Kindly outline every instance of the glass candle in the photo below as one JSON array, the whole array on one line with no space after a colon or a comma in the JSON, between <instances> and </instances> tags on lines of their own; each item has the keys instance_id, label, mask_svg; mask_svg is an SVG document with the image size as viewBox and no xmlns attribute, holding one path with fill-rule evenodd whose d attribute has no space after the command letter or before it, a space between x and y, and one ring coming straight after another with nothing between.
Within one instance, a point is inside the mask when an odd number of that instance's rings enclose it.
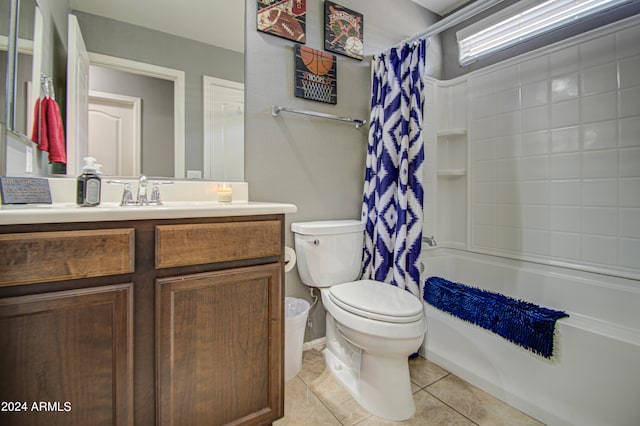
<instances>
[{"instance_id":1,"label":"glass candle","mask_svg":"<svg viewBox=\"0 0 640 426\"><path fill-rule=\"evenodd\" d=\"M221 185L223 186L218 187L217 192L217 196L218 202L223 203L230 203L232 200L232 189L226 184Z\"/></svg>"}]
</instances>

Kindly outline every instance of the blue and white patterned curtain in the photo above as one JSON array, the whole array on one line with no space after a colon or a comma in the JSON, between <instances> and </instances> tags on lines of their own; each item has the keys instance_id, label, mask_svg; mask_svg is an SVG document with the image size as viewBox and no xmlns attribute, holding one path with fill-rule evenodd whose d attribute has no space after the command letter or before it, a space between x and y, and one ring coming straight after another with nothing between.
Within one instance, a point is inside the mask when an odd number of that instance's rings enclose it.
<instances>
[{"instance_id":1,"label":"blue and white patterned curtain","mask_svg":"<svg viewBox=\"0 0 640 426\"><path fill-rule=\"evenodd\" d=\"M424 192L422 183L424 155L424 146L422 136L422 124L424 101L424 86L423 79L425 64L426 42L422 39L420 42L393 49L374 59L372 65L372 93L370 126L362 211L362 220L366 221L362 279L372 279L392 284L409 291L420 298L420 277L419 264L421 248Z\"/></svg>"}]
</instances>

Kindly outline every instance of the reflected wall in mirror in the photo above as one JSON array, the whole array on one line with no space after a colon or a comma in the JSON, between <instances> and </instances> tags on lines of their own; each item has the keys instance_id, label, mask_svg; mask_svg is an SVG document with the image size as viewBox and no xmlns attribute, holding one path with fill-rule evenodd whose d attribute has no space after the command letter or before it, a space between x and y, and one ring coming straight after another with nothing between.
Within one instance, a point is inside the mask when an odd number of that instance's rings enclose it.
<instances>
[{"instance_id":1,"label":"reflected wall in mirror","mask_svg":"<svg viewBox=\"0 0 640 426\"><path fill-rule=\"evenodd\" d=\"M240 83L244 82L244 2L234 1L220 4L202 0L187 0L180 2L161 0L141 0L134 3L124 0L112 0L108 2L97 2L89 0L37 0L44 3L67 4L66 12L76 15L90 57L95 54L119 58L182 71L184 75L184 101L181 108L184 119L182 133L183 147L178 147L173 139L174 149L168 148L166 140L160 143L158 138L144 138L147 134L143 116L140 156L140 172L149 175L184 177L187 171L194 171L191 176L204 175L204 154L205 148L203 94L203 75L211 76L219 79ZM66 21L64 27L65 32L63 50L65 54L68 43L66 34L67 26ZM169 123L174 119L168 113L162 120ZM244 174L234 174L234 179L243 180ZM122 96L139 97L135 94L117 93ZM14 163L24 165L24 159L17 159ZM147 103L143 98L142 105L143 114ZM64 88L56 88L56 93L65 92ZM166 162L174 162L172 169ZM90 74L89 79L93 85L93 78ZM155 130L158 125L151 124Z\"/></svg>"}]
</instances>

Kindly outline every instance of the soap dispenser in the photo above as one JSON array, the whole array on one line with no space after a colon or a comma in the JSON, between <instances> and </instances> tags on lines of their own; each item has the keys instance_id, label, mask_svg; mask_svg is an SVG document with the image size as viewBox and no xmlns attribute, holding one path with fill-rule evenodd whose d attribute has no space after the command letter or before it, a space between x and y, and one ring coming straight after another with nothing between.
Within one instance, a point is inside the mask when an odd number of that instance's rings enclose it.
<instances>
[{"instance_id":1,"label":"soap dispenser","mask_svg":"<svg viewBox=\"0 0 640 426\"><path fill-rule=\"evenodd\" d=\"M96 159L92 157L86 157L84 160L85 164L83 168L83 172L77 179L77 205L85 207L92 207L100 205L101 193L101 177L96 162L95 164Z\"/></svg>"}]
</instances>

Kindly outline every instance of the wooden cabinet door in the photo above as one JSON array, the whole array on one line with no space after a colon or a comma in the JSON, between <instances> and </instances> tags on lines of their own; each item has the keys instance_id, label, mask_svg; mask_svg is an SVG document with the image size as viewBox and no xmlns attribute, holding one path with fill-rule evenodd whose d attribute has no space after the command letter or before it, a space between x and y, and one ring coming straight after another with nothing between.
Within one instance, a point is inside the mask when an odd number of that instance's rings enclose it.
<instances>
[{"instance_id":1,"label":"wooden cabinet door","mask_svg":"<svg viewBox=\"0 0 640 426\"><path fill-rule=\"evenodd\" d=\"M242 268L157 280L156 297L158 392L158 425L178 425L269 424L283 414L283 300L281 280L281 263Z\"/></svg>"},{"instance_id":2,"label":"wooden cabinet door","mask_svg":"<svg viewBox=\"0 0 640 426\"><path fill-rule=\"evenodd\" d=\"M132 284L115 285L0 299L0 425L67 425L133 425L132 324Z\"/></svg>"}]
</instances>

